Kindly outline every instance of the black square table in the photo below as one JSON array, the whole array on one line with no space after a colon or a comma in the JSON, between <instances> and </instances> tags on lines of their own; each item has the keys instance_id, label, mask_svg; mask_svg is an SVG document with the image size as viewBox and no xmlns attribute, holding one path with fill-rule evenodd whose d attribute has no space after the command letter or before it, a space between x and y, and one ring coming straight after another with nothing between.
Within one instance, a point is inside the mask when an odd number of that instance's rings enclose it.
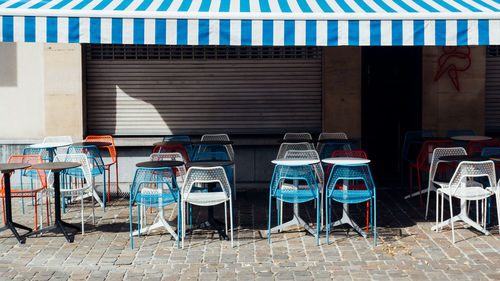
<instances>
[{"instance_id":1,"label":"black square table","mask_svg":"<svg viewBox=\"0 0 500 281\"><path fill-rule=\"evenodd\" d=\"M58 230L63 233L68 242L73 243L74 237L68 235L64 227L72 228L79 231L79 228L66 222L62 221L61 216L61 207L60 184L60 172L66 169L76 168L82 165L81 163L73 162L52 162L48 163L37 164L32 166L33 169L47 170L51 170L54 174L54 189L55 211L55 217L54 224L45 228L35 231L26 234L26 236L34 235L50 231Z\"/></svg>"},{"instance_id":2,"label":"black square table","mask_svg":"<svg viewBox=\"0 0 500 281\"><path fill-rule=\"evenodd\" d=\"M31 228L21 225L12 221L11 193L10 178L10 173L18 169L22 169L30 167L31 165L27 163L8 163L6 164L0 164L0 172L4 174L5 198L5 218L6 218L4 227L0 228L0 232L9 229L11 230L19 242L19 243L24 244L25 242L25 237L20 236L17 231L15 227L27 230L29 232L33 231Z\"/></svg>"}]
</instances>

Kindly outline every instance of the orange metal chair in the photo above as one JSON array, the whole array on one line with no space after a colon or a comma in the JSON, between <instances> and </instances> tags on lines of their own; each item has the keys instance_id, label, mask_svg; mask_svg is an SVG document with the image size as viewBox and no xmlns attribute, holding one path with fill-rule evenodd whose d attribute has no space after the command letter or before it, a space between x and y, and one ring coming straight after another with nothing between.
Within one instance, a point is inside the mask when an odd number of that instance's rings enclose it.
<instances>
[{"instance_id":1,"label":"orange metal chair","mask_svg":"<svg viewBox=\"0 0 500 281\"><path fill-rule=\"evenodd\" d=\"M41 170L35 170L31 168L30 168L19 171L19 172L24 173L36 173L37 176L40 182L40 187L36 189L24 190L11 190L11 197L13 198L17 197L30 198L34 198L35 218L35 230L39 229L38 228L38 201L37 194L47 188L47 179L45 171ZM43 162L40 155L13 155L8 158L8 163L21 163L38 164ZM5 194L5 188L3 179L4 177L2 174L1 182L0 197L2 201L4 224L6 219L5 216L5 206L4 202ZM49 207L48 196L46 197L47 225L50 223L49 218Z\"/></svg>"},{"instance_id":2,"label":"orange metal chair","mask_svg":"<svg viewBox=\"0 0 500 281\"><path fill-rule=\"evenodd\" d=\"M490 139L492 140L480 141L469 141L466 147L466 151L468 155L481 155L483 148L490 147L500 147L500 141L496 139Z\"/></svg>"},{"instance_id":3,"label":"orange metal chair","mask_svg":"<svg viewBox=\"0 0 500 281\"><path fill-rule=\"evenodd\" d=\"M112 162L110 163L105 163L105 173L107 170L108 174L108 196L107 200L109 203L110 199L110 178L111 180L110 174L111 166L115 164L116 174L116 192L118 195L119 189L118 164L117 155L114 141L112 136L110 135L99 136L95 135L90 135L86 137L85 142L108 142L112 144L108 146L102 146L98 148L107 148L109 152Z\"/></svg>"}]
</instances>

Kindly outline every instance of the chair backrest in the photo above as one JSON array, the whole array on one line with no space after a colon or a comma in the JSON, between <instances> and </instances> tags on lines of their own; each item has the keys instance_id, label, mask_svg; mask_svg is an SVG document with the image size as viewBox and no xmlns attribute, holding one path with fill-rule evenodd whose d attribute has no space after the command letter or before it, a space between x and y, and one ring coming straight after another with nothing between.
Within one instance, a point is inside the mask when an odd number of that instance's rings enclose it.
<instances>
[{"instance_id":1,"label":"chair backrest","mask_svg":"<svg viewBox=\"0 0 500 281\"><path fill-rule=\"evenodd\" d=\"M8 160L7 163L24 163L33 165L34 164L39 164L43 162L42 157L39 155L11 155ZM30 168L28 168L21 171L23 176L27 176L31 174L29 171L36 171L36 178L37 176L39 180L42 188L47 186L46 174L44 170L37 170ZM3 180L2 181L2 188L4 188L3 184ZM35 176L34 172L32 175ZM2 180L3 176L2 174Z\"/></svg>"},{"instance_id":2,"label":"chair backrest","mask_svg":"<svg viewBox=\"0 0 500 281\"><path fill-rule=\"evenodd\" d=\"M321 159L323 159L329 157L333 152L334 151L340 149L350 150L351 148L350 144L335 144L318 142L316 146L316 150L317 150L319 154ZM318 138L318 140L329 139L346 139L348 138L346 133L342 132L335 132L333 133L321 133Z\"/></svg>"},{"instance_id":3,"label":"chair backrest","mask_svg":"<svg viewBox=\"0 0 500 281\"><path fill-rule=\"evenodd\" d=\"M319 161L321 160L320 159L318 154L316 150L288 150L285 154L284 159L314 159ZM319 162L316 164L311 165L313 168L318 181L323 185L324 179L324 171L321 162Z\"/></svg>"},{"instance_id":4,"label":"chair backrest","mask_svg":"<svg viewBox=\"0 0 500 281\"><path fill-rule=\"evenodd\" d=\"M470 155L477 155L481 154L483 149L487 147L500 147L500 141L496 139L491 139L493 140L477 141L469 141L466 147L467 154Z\"/></svg>"},{"instance_id":5,"label":"chair backrest","mask_svg":"<svg viewBox=\"0 0 500 281\"><path fill-rule=\"evenodd\" d=\"M181 153L177 152L174 152L170 153L154 153L150 155L151 162L152 161L170 161L168 160L176 161L180 161L186 163L188 162L188 159L185 159L183 155ZM182 182L186 173L186 169L185 165L181 165L183 166L172 167L173 170L176 177L181 179Z\"/></svg>"},{"instance_id":6,"label":"chair backrest","mask_svg":"<svg viewBox=\"0 0 500 281\"><path fill-rule=\"evenodd\" d=\"M426 130L415 130L413 131L406 131L404 139L402 149L402 155L401 155L403 160L407 160L408 158L408 154L410 147L416 140L420 141L421 138L426 137L433 137L434 135L432 131Z\"/></svg>"},{"instance_id":7,"label":"chair backrest","mask_svg":"<svg viewBox=\"0 0 500 281\"><path fill-rule=\"evenodd\" d=\"M285 133L283 140L312 140L312 138L311 134L307 132L302 132L304 133Z\"/></svg>"},{"instance_id":8,"label":"chair backrest","mask_svg":"<svg viewBox=\"0 0 500 281\"><path fill-rule=\"evenodd\" d=\"M111 158L114 164L117 160L117 156L116 149L113 137L110 135L101 135L103 136L95 135L90 135L86 137L85 142L109 142L112 144L111 145L105 147L108 149Z\"/></svg>"},{"instance_id":9,"label":"chair backrest","mask_svg":"<svg viewBox=\"0 0 500 281\"><path fill-rule=\"evenodd\" d=\"M495 165L493 161L490 160L486 161L463 161L459 163L457 168L450 181L449 186L452 196L456 193L458 189L463 188L467 188L467 178L487 177L490 188L491 187L495 186L496 177L495 170Z\"/></svg>"},{"instance_id":10,"label":"chair backrest","mask_svg":"<svg viewBox=\"0 0 500 281\"><path fill-rule=\"evenodd\" d=\"M78 170L85 179L85 187L91 187L93 182L92 171L92 165L87 155L83 153L71 153L67 154L59 154L54 157L54 162L76 162L82 165L71 170ZM51 171L49 174L49 185L53 185L53 175ZM62 184L60 188L63 188Z\"/></svg>"},{"instance_id":11,"label":"chair backrest","mask_svg":"<svg viewBox=\"0 0 500 281\"><path fill-rule=\"evenodd\" d=\"M337 150L333 152L331 156L332 158L337 157L348 157L361 158L368 159L366 154L364 151L358 150ZM328 165L328 167L326 175L329 176L331 172L333 165Z\"/></svg>"},{"instance_id":12,"label":"chair backrest","mask_svg":"<svg viewBox=\"0 0 500 281\"><path fill-rule=\"evenodd\" d=\"M228 135L226 134L205 134L201 136L201 141L230 141L230 139ZM229 160L234 160L235 154L232 145L229 144L224 146L225 147L230 158Z\"/></svg>"},{"instance_id":13,"label":"chair backrest","mask_svg":"<svg viewBox=\"0 0 500 281\"><path fill-rule=\"evenodd\" d=\"M442 147L454 147L454 145L453 141L449 140L438 140L436 141L425 141L422 146L417 159L417 164L418 168L420 168L426 164L430 164L432 157L433 152L435 148Z\"/></svg>"},{"instance_id":14,"label":"chair backrest","mask_svg":"<svg viewBox=\"0 0 500 281\"><path fill-rule=\"evenodd\" d=\"M43 161L47 162L48 161L52 161L53 159L51 157L50 149L44 148L26 147L24 147L23 151L23 155L37 155L41 156L42 160Z\"/></svg>"},{"instance_id":15,"label":"chair backrest","mask_svg":"<svg viewBox=\"0 0 500 281\"><path fill-rule=\"evenodd\" d=\"M313 169L310 165L296 165L292 166L286 165L276 165L274 171L270 186L271 197L279 197L278 190L289 195L284 198L279 198L282 200L289 203L300 203L305 202L317 197L319 194L319 189ZM306 185L300 184L292 188L288 188L281 184L285 180L292 180L305 181Z\"/></svg>"},{"instance_id":16,"label":"chair backrest","mask_svg":"<svg viewBox=\"0 0 500 281\"><path fill-rule=\"evenodd\" d=\"M46 136L42 142L43 143L57 143L61 142L62 143L67 143L71 144L73 142L71 136L48 136L47 138Z\"/></svg>"},{"instance_id":17,"label":"chair backrest","mask_svg":"<svg viewBox=\"0 0 500 281\"><path fill-rule=\"evenodd\" d=\"M156 145L153 151L153 154L177 153L181 154L183 160L180 160L186 163L190 161L190 157L188 152L185 146L181 145Z\"/></svg>"},{"instance_id":18,"label":"chair backrest","mask_svg":"<svg viewBox=\"0 0 500 281\"><path fill-rule=\"evenodd\" d=\"M446 137L451 138L449 137L458 136L474 136L475 134L475 132L473 130L469 129L458 129L454 130L448 130L446 133Z\"/></svg>"},{"instance_id":19,"label":"chair backrest","mask_svg":"<svg viewBox=\"0 0 500 281\"><path fill-rule=\"evenodd\" d=\"M103 161L98 147L96 146L90 145L92 146L69 146L67 150L67 154L80 154L82 153L86 155L93 168L98 168L101 173L104 173L104 163Z\"/></svg>"},{"instance_id":20,"label":"chair backrest","mask_svg":"<svg viewBox=\"0 0 500 281\"><path fill-rule=\"evenodd\" d=\"M375 185L368 164L361 164L357 165L333 165L331 176L329 178L326 188L327 196L331 196L336 187L342 185L339 185L339 181L344 180L360 180L364 182L364 185L360 185L354 190L342 190L344 196L343 201L345 203L357 203L362 202L366 200L357 201L356 196L352 197L351 194L355 194L360 191L359 187L364 187L365 189L370 191L373 195L375 189Z\"/></svg>"},{"instance_id":21,"label":"chair backrest","mask_svg":"<svg viewBox=\"0 0 500 281\"><path fill-rule=\"evenodd\" d=\"M280 146L276 159L282 159L284 158L287 151L290 150L311 150L311 147L310 143L306 142L292 143L283 142Z\"/></svg>"},{"instance_id":22,"label":"chair backrest","mask_svg":"<svg viewBox=\"0 0 500 281\"><path fill-rule=\"evenodd\" d=\"M439 160L440 157L447 156L451 156L468 155L463 147L438 147L433 150L431 163L429 173L429 180L428 184L429 188L431 186L435 176L439 163L445 163L445 161Z\"/></svg>"},{"instance_id":23,"label":"chair backrest","mask_svg":"<svg viewBox=\"0 0 500 281\"><path fill-rule=\"evenodd\" d=\"M172 169L168 167L156 168L144 168L140 167L136 169L133 181L130 188L130 199L132 202L136 201L138 193L141 193L142 188L147 188L148 192L147 192L151 197L147 199L152 199L155 195L151 193L151 189L158 189L162 191L156 194L166 193L170 193L173 195L174 201L178 201L179 189Z\"/></svg>"},{"instance_id":24,"label":"chair backrest","mask_svg":"<svg viewBox=\"0 0 500 281\"><path fill-rule=\"evenodd\" d=\"M223 167L218 166L216 167L192 167L187 170L186 178L181 191L182 197L188 200L190 192L195 184L210 183L218 183L224 193L226 194L227 198L231 198L231 187L226 173Z\"/></svg>"},{"instance_id":25,"label":"chair backrest","mask_svg":"<svg viewBox=\"0 0 500 281\"><path fill-rule=\"evenodd\" d=\"M164 136L162 140L163 141L168 141L172 140L173 142L173 140L178 141L191 141L191 138L189 136L181 135L179 136Z\"/></svg>"},{"instance_id":26,"label":"chair backrest","mask_svg":"<svg viewBox=\"0 0 500 281\"><path fill-rule=\"evenodd\" d=\"M500 155L500 147L484 147L481 152L481 156L487 157L490 156L496 155Z\"/></svg>"}]
</instances>

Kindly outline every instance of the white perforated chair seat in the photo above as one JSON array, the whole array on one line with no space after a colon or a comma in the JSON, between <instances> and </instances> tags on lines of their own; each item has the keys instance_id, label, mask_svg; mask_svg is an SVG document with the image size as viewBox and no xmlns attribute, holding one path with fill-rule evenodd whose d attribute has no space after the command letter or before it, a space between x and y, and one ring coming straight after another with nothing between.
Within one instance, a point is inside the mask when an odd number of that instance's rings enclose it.
<instances>
[{"instance_id":1,"label":"white perforated chair seat","mask_svg":"<svg viewBox=\"0 0 500 281\"><path fill-rule=\"evenodd\" d=\"M226 196L225 192L193 192L188 195L188 196L185 201L191 204L201 206L210 206L222 203L229 200L230 199Z\"/></svg>"},{"instance_id":2,"label":"white perforated chair seat","mask_svg":"<svg viewBox=\"0 0 500 281\"><path fill-rule=\"evenodd\" d=\"M452 191L453 193L453 197L454 197L465 200L481 200L486 198L494 194L493 190L482 188L484 187L478 186L469 186L465 188L463 188L457 189L457 190L453 192L452 190L453 189L448 187L444 188L443 187L438 191L440 192L447 195L451 195Z\"/></svg>"}]
</instances>

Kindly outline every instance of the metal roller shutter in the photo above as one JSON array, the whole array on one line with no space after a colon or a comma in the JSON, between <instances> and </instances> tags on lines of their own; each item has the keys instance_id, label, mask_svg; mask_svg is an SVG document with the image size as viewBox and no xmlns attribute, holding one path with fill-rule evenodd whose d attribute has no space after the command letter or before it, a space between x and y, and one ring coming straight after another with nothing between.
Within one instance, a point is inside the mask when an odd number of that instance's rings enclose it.
<instances>
[{"instance_id":1,"label":"metal roller shutter","mask_svg":"<svg viewBox=\"0 0 500 281\"><path fill-rule=\"evenodd\" d=\"M89 134L140 135L197 134L211 132L246 133L281 133L292 130L321 131L321 57L320 48L312 47L220 47L198 46L194 47L172 46L98 45L86 45L86 73L87 129Z\"/></svg>"},{"instance_id":2,"label":"metal roller shutter","mask_svg":"<svg viewBox=\"0 0 500 281\"><path fill-rule=\"evenodd\" d=\"M487 50L486 73L485 108L485 129L487 133L500 133L500 46L489 46Z\"/></svg>"}]
</instances>

